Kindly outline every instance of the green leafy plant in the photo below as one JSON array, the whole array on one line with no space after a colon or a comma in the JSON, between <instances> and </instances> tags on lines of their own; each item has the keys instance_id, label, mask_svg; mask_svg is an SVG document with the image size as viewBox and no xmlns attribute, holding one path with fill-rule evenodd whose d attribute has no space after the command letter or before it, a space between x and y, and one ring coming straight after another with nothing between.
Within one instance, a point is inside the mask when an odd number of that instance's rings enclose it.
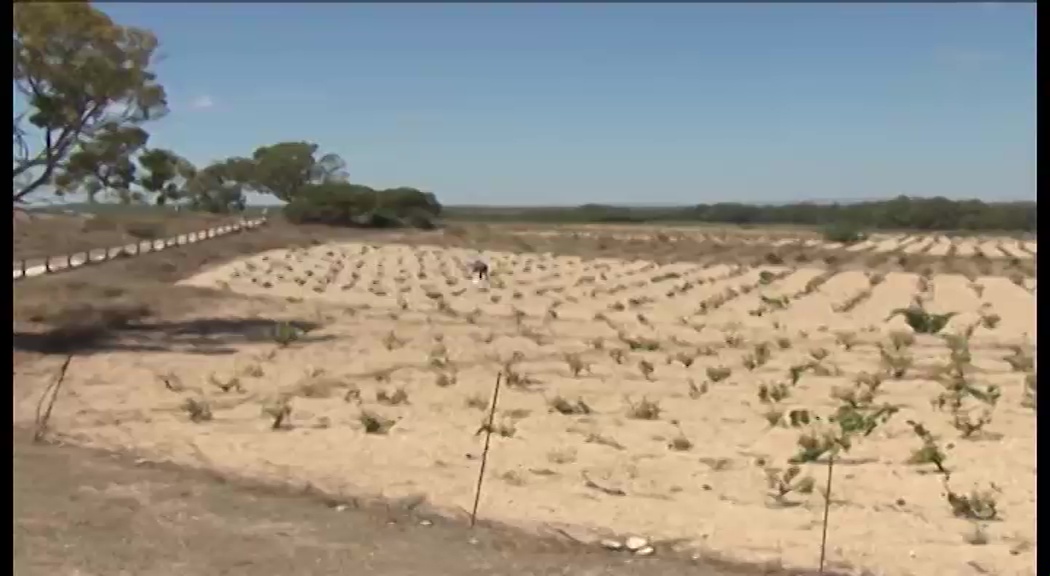
<instances>
[{"instance_id":1,"label":"green leafy plant","mask_svg":"<svg viewBox=\"0 0 1050 576\"><path fill-rule=\"evenodd\" d=\"M289 322L283 321L276 323L272 331L271 336L275 343L281 347L286 347L299 340L304 335L302 331Z\"/></svg>"},{"instance_id":2,"label":"green leafy plant","mask_svg":"<svg viewBox=\"0 0 1050 576\"><path fill-rule=\"evenodd\" d=\"M860 229L849 224L842 223L830 225L822 231L823 240L833 243L852 244L862 242L867 239L867 235Z\"/></svg>"},{"instance_id":3,"label":"green leafy plant","mask_svg":"<svg viewBox=\"0 0 1050 576\"><path fill-rule=\"evenodd\" d=\"M943 390L933 401L933 406L940 410L946 410L951 414L951 425L960 432L963 438L971 438L982 430L992 420L992 413L1002 393L998 386L989 385L982 388L971 383L964 370L959 366L946 371L940 379ZM976 401L979 407L973 408L967 405Z\"/></svg>"},{"instance_id":4,"label":"green leafy plant","mask_svg":"<svg viewBox=\"0 0 1050 576\"><path fill-rule=\"evenodd\" d=\"M900 409L896 406L884 403L878 404L874 403L875 395L867 386L856 386L850 389L837 389L832 391L832 397L840 402L832 414L825 418L814 414L806 409L796 409L789 412L787 421L791 427L803 429L797 440L798 450L791 463L815 462L825 454L850 451L856 439L868 437L879 427L891 419Z\"/></svg>"},{"instance_id":5,"label":"green leafy plant","mask_svg":"<svg viewBox=\"0 0 1050 576\"><path fill-rule=\"evenodd\" d=\"M897 309L892 312L886 319L887 322L897 316L903 316L906 322L912 329L915 333L924 334L936 334L945 328L950 320L959 313L955 312L950 312L942 314L937 314L929 312L925 309L921 302L916 301L910 307Z\"/></svg>"}]
</instances>

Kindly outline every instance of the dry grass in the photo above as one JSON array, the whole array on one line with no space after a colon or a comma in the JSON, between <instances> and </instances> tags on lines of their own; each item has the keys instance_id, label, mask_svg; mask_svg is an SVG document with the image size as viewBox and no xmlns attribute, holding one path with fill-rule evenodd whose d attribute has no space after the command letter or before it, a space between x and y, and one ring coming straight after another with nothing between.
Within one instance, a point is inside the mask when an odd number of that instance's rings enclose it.
<instances>
[{"instance_id":1,"label":"dry grass","mask_svg":"<svg viewBox=\"0 0 1050 576\"><path fill-rule=\"evenodd\" d=\"M135 241L165 238L191 232L195 232L235 221L235 217L197 213L165 213L78 215L16 212L14 224L14 244L13 255L15 259L35 259L95 248L103 248L127 244Z\"/></svg>"}]
</instances>

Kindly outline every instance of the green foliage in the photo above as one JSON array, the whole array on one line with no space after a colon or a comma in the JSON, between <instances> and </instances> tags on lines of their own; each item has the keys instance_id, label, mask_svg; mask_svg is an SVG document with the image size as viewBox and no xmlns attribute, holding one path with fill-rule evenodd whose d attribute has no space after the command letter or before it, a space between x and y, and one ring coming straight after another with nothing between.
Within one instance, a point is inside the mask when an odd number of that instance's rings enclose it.
<instances>
[{"instance_id":1,"label":"green foliage","mask_svg":"<svg viewBox=\"0 0 1050 576\"><path fill-rule=\"evenodd\" d=\"M282 201L291 201L297 198L312 185L346 181L346 163L336 154L326 154L317 158L319 146L313 143L292 141L259 147L253 154L251 161L251 184L256 191L273 195Z\"/></svg>"},{"instance_id":2,"label":"green foliage","mask_svg":"<svg viewBox=\"0 0 1050 576\"><path fill-rule=\"evenodd\" d=\"M13 81L18 101L25 104L24 110L15 110L13 138L13 198L16 203L47 184L55 184L60 193L83 187L90 194L112 184L125 193L134 178L135 168L126 156L146 143L146 134L136 127L166 113L166 95L151 69L158 42L148 30L118 25L88 2L51 3L16 2L13 11L14 60Z\"/></svg>"},{"instance_id":3,"label":"green foliage","mask_svg":"<svg viewBox=\"0 0 1050 576\"><path fill-rule=\"evenodd\" d=\"M831 415L822 417L802 408L792 410L788 413L787 422L790 427L803 429L797 440L798 453L789 460L795 464L814 462L827 453L849 452L857 439L868 437L880 426L886 423L899 411L898 407L888 404L878 404L874 403L878 385L869 379L859 379L852 388L833 390L832 396L839 404Z\"/></svg>"},{"instance_id":4,"label":"green foliage","mask_svg":"<svg viewBox=\"0 0 1050 576\"><path fill-rule=\"evenodd\" d=\"M825 241L847 244L851 244L864 241L867 237L864 233L857 228L849 224L837 224L828 227L823 230L823 237Z\"/></svg>"},{"instance_id":5,"label":"green foliage","mask_svg":"<svg viewBox=\"0 0 1050 576\"><path fill-rule=\"evenodd\" d=\"M192 209L216 213L225 213L242 211L246 203L244 192L252 176L252 165L249 160L242 158L233 158L214 163L201 170L188 182L185 193Z\"/></svg>"},{"instance_id":6,"label":"green foliage","mask_svg":"<svg viewBox=\"0 0 1050 576\"><path fill-rule=\"evenodd\" d=\"M54 182L60 194L82 191L91 199L104 190L114 190L122 203L129 203L138 198L131 188L137 183L137 168L132 156L145 145L149 137L148 132L137 126L110 122L98 128L93 139L84 141L70 155L62 170L56 174Z\"/></svg>"},{"instance_id":7,"label":"green foliage","mask_svg":"<svg viewBox=\"0 0 1050 576\"><path fill-rule=\"evenodd\" d=\"M894 310L887 319L887 321L898 315L904 316L906 322L916 333L923 334L937 334L946 327L948 323L957 313L953 312L942 314L936 314L928 312L920 303L916 303L909 307Z\"/></svg>"},{"instance_id":8,"label":"green foliage","mask_svg":"<svg viewBox=\"0 0 1050 576\"><path fill-rule=\"evenodd\" d=\"M186 195L185 186L199 175L195 165L168 149L145 149L139 157L140 168L146 172L139 179L140 186L148 193L154 195L154 203L162 206L181 199Z\"/></svg>"},{"instance_id":9,"label":"green foliage","mask_svg":"<svg viewBox=\"0 0 1050 576\"><path fill-rule=\"evenodd\" d=\"M403 187L378 191L367 186L338 182L328 182L305 187L284 208L285 218L294 223L313 223L330 225L387 228L407 226L428 229L435 227L435 220L442 210L434 195L411 188Z\"/></svg>"},{"instance_id":10,"label":"green foliage","mask_svg":"<svg viewBox=\"0 0 1050 576\"><path fill-rule=\"evenodd\" d=\"M275 343L281 347L286 347L299 340L303 334L299 329L290 323L281 321L274 325L272 333L272 337Z\"/></svg>"}]
</instances>

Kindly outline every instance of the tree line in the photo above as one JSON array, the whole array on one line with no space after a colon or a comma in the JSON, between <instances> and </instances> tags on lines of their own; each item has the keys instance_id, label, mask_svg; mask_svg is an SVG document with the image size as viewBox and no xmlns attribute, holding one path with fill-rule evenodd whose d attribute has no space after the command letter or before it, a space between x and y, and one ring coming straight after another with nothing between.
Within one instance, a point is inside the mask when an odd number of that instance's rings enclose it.
<instances>
[{"instance_id":1,"label":"tree line","mask_svg":"<svg viewBox=\"0 0 1050 576\"><path fill-rule=\"evenodd\" d=\"M576 207L497 208L469 207L447 207L445 212L448 219L469 220L568 223L698 223L748 225L765 225L778 224L858 229L982 232L999 231L1036 232L1036 202L1014 202L988 203L977 200L953 200L941 197L917 198L899 196L891 200L826 204L803 202L778 205L763 205L736 203L721 203L674 207L629 207L589 204Z\"/></svg>"},{"instance_id":2,"label":"tree line","mask_svg":"<svg viewBox=\"0 0 1050 576\"><path fill-rule=\"evenodd\" d=\"M317 144L305 141L289 141L260 146L249 155L232 157L198 167L176 151L150 145L150 135L145 126L169 113L167 95L153 68L159 43L152 31L118 24L88 1L58 3L33 1L14 4L14 85L22 110L16 109L13 124L13 201L16 206L39 194L84 195L91 201L105 197L126 204L178 205L215 214L244 211L247 191L270 195L287 203L285 211L292 221L352 225L429 224L441 213L435 196L407 186L386 191L349 183L345 162L338 155L321 153Z\"/></svg>"}]
</instances>

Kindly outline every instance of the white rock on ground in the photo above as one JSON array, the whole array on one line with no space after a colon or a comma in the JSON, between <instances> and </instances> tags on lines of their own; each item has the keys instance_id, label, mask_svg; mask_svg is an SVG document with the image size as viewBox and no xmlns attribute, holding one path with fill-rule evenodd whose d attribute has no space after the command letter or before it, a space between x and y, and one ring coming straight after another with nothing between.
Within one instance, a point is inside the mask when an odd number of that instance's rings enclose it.
<instances>
[{"instance_id":1,"label":"white rock on ground","mask_svg":"<svg viewBox=\"0 0 1050 576\"><path fill-rule=\"evenodd\" d=\"M636 552L650 545L649 544L648 540L641 537L633 536L628 538L625 543L626 547L629 551Z\"/></svg>"}]
</instances>

